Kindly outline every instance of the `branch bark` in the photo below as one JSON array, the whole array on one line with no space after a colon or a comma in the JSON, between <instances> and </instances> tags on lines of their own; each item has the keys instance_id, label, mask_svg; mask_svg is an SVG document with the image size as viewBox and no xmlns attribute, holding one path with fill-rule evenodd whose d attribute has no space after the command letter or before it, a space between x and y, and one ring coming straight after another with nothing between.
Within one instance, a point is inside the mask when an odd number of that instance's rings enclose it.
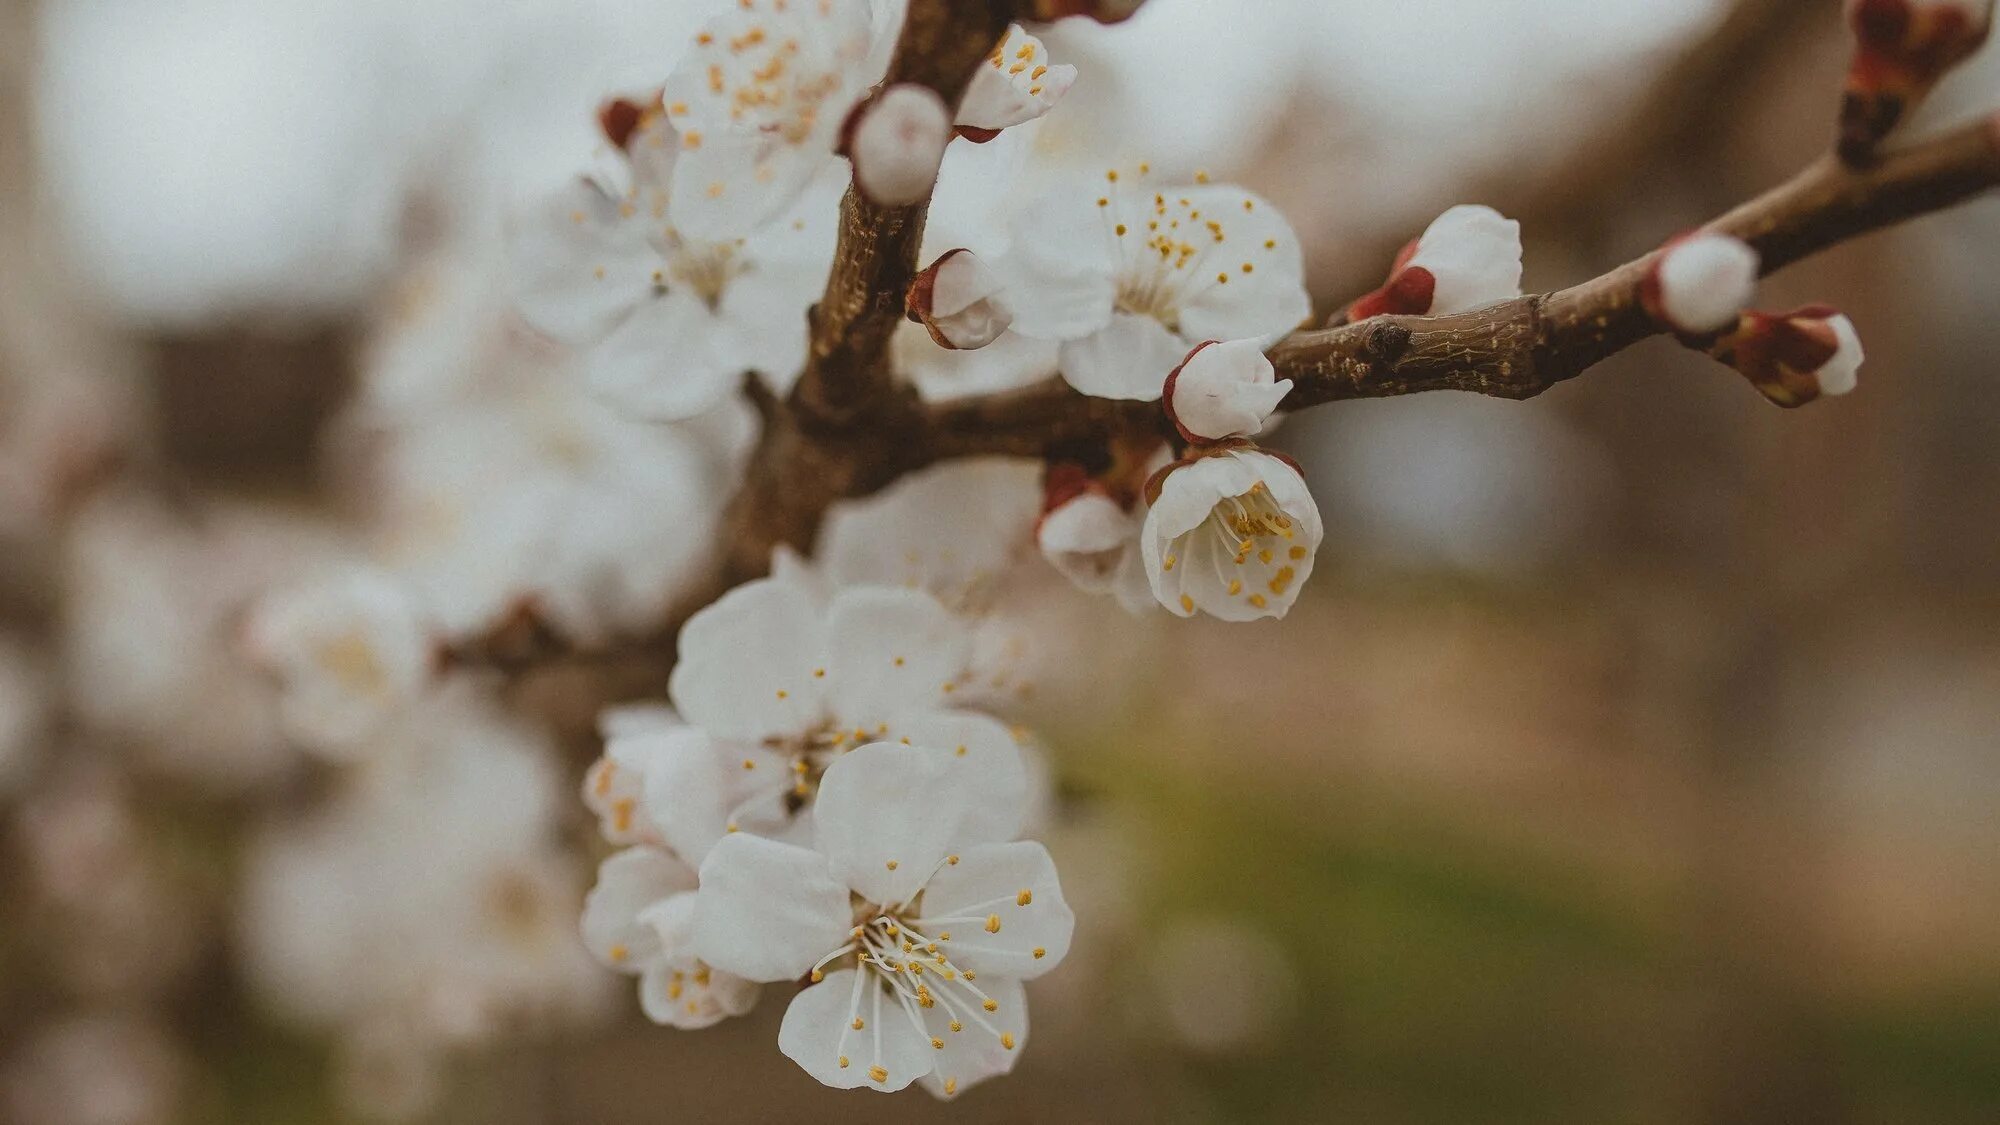
<instances>
[{"instance_id":1,"label":"branch bark","mask_svg":"<svg viewBox=\"0 0 2000 1125\"><path fill-rule=\"evenodd\" d=\"M1639 290L1655 256L1650 254L1581 285L1553 293L1529 295L1479 311L1448 317L1380 317L1340 327L1294 333L1269 352L1279 377L1296 383L1282 409L1295 410L1347 399L1388 397L1434 390L1458 390L1511 399L1529 399L1663 330L1640 306ZM1766 274L1849 239L1954 205L2000 185L2000 119L1989 119L1895 155L1864 171L1849 170L1829 155L1791 181L1709 223L1707 228L1743 238L1760 252ZM1053 443L1159 426L1158 404L1094 401L1053 380L1023 390L944 404L928 411L925 448L941 457L994 453L1032 454Z\"/></svg>"}]
</instances>

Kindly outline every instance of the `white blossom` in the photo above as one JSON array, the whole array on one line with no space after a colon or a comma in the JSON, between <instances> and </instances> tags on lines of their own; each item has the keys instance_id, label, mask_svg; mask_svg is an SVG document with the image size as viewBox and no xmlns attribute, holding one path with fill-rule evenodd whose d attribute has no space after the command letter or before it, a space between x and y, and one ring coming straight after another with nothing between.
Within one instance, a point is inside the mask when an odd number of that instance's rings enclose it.
<instances>
[{"instance_id":1,"label":"white blossom","mask_svg":"<svg viewBox=\"0 0 2000 1125\"><path fill-rule=\"evenodd\" d=\"M893 85L860 110L848 146L856 184L871 201L884 206L904 207L926 197L935 182L947 147L952 137L949 113L940 97L927 87L910 82Z\"/></svg>"},{"instance_id":2,"label":"white blossom","mask_svg":"<svg viewBox=\"0 0 2000 1125\"><path fill-rule=\"evenodd\" d=\"M839 590L823 603L796 583L768 578L737 588L690 619L680 637L680 657L668 684L674 706L694 731L655 730L649 737L654 758L646 768L646 811L669 847L696 863L722 838L738 831L772 835L802 832L822 774L843 753L872 739L907 739L956 760L956 775L995 798L979 828L985 838L1006 839L1020 828L1007 812L1022 803L1027 782L1016 743L1007 728L982 714L949 710L969 668L971 644L968 628L930 595L914 590L859 587Z\"/></svg>"},{"instance_id":3,"label":"white blossom","mask_svg":"<svg viewBox=\"0 0 2000 1125\"><path fill-rule=\"evenodd\" d=\"M706 24L665 82L662 99L680 148L673 172L668 220L691 237L718 241L745 236L788 210L831 158L850 110L879 76L871 62L872 16L868 0L741 0Z\"/></svg>"},{"instance_id":4,"label":"white blossom","mask_svg":"<svg viewBox=\"0 0 2000 1125\"><path fill-rule=\"evenodd\" d=\"M938 347L954 350L977 350L988 346L1005 334L1013 322L1013 312L1005 300L1003 279L969 250L957 249L948 252L921 273L912 286L907 303L910 315L920 321Z\"/></svg>"},{"instance_id":5,"label":"white blossom","mask_svg":"<svg viewBox=\"0 0 2000 1125\"><path fill-rule=\"evenodd\" d=\"M758 984L712 969L691 952L697 873L670 853L657 848L642 846L625 849L604 860L595 886L585 900L580 930L586 947L603 965L636 977L642 1009L656 1023L686 1029L700 1029L749 1011L758 999Z\"/></svg>"},{"instance_id":6,"label":"white blossom","mask_svg":"<svg viewBox=\"0 0 2000 1125\"><path fill-rule=\"evenodd\" d=\"M1754 297L1761 262L1756 251L1736 237L1706 232L1675 241L1664 248L1653 268L1648 287L1654 313L1675 331L1695 335L1718 332L1733 326Z\"/></svg>"},{"instance_id":7,"label":"white blossom","mask_svg":"<svg viewBox=\"0 0 2000 1125\"><path fill-rule=\"evenodd\" d=\"M926 590L956 611L978 610L988 606L1002 577L1033 550L1034 530L1041 508L1040 468L1033 460L971 457L911 474L870 499L837 505L831 510L819 536L815 557L832 586L887 585Z\"/></svg>"},{"instance_id":8,"label":"white blossom","mask_svg":"<svg viewBox=\"0 0 2000 1125\"><path fill-rule=\"evenodd\" d=\"M1045 559L1077 588L1090 593L1111 593L1121 574L1131 566L1143 520L1100 489L1087 489L1052 509L1040 521L1036 540Z\"/></svg>"},{"instance_id":9,"label":"white blossom","mask_svg":"<svg viewBox=\"0 0 2000 1125\"><path fill-rule=\"evenodd\" d=\"M1098 186L1055 191L1027 209L1014 235L1009 293L1018 332L1060 342L1060 372L1078 391L1097 397L1146 400L1159 399L1165 378L1199 341L1255 339L1269 344L1299 325L1310 312L1299 243L1289 224L1267 202L1237 187L1215 184L1155 188L1113 170Z\"/></svg>"},{"instance_id":10,"label":"white blossom","mask_svg":"<svg viewBox=\"0 0 2000 1125\"><path fill-rule=\"evenodd\" d=\"M311 748L338 757L375 732L399 708L414 700L430 681L436 657L432 636L409 590L388 573L369 567L343 568L307 585L267 595L252 611L242 631L249 654L279 678L281 714L290 733Z\"/></svg>"},{"instance_id":11,"label":"white blossom","mask_svg":"<svg viewBox=\"0 0 2000 1125\"><path fill-rule=\"evenodd\" d=\"M956 122L961 134L974 141L989 140L1000 131L1038 119L1053 109L1075 82L1078 70L1072 65L1051 63L1043 43L1018 25L1011 25L1007 34L974 77L959 106Z\"/></svg>"},{"instance_id":12,"label":"white blossom","mask_svg":"<svg viewBox=\"0 0 2000 1125\"><path fill-rule=\"evenodd\" d=\"M780 1049L820 1082L836 1087L898 1091L921 1079L934 1094L950 1098L983 1079L1010 1071L1029 1033L1023 983L1056 967L1068 950L1074 924L1048 853L1038 843L997 841L980 829L998 798L965 776L963 760L930 748L877 743L853 751L832 764L823 779L812 848L741 835L723 840L702 864L694 914L695 950L711 966L754 980L781 981L809 975L815 983L792 999L779 1033Z\"/></svg>"},{"instance_id":13,"label":"white blossom","mask_svg":"<svg viewBox=\"0 0 2000 1125\"><path fill-rule=\"evenodd\" d=\"M1255 450L1230 450L1176 467L1165 479L1146 519L1142 542L1146 569L1155 598L1172 613L1190 618L1197 610L1230 622L1285 616L1310 573L1324 532L1319 513L1298 470L1280 458Z\"/></svg>"},{"instance_id":14,"label":"white blossom","mask_svg":"<svg viewBox=\"0 0 2000 1125\"><path fill-rule=\"evenodd\" d=\"M1258 340L1200 344L1173 373L1165 407L1176 425L1190 440L1215 441L1233 437L1249 437L1258 434L1292 387L1292 380L1275 380L1275 370Z\"/></svg>"}]
</instances>

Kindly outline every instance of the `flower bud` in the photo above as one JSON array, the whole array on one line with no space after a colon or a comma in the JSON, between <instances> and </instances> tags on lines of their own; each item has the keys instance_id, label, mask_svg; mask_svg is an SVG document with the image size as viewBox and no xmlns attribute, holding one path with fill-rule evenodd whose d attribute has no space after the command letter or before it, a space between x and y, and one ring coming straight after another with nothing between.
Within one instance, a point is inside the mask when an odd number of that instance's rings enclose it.
<instances>
[{"instance_id":1,"label":"flower bud","mask_svg":"<svg viewBox=\"0 0 2000 1125\"><path fill-rule=\"evenodd\" d=\"M1385 286L1353 303L1346 314L1351 322L1379 315L1454 315L1521 295L1522 249L1519 224L1486 206L1462 205L1449 209L1399 255Z\"/></svg>"},{"instance_id":2,"label":"flower bud","mask_svg":"<svg viewBox=\"0 0 2000 1125\"><path fill-rule=\"evenodd\" d=\"M1049 509L1037 524L1037 543L1044 557L1055 569L1080 589L1090 593L1109 593L1137 540L1139 521L1100 486L1089 485Z\"/></svg>"},{"instance_id":3,"label":"flower bud","mask_svg":"<svg viewBox=\"0 0 2000 1125\"><path fill-rule=\"evenodd\" d=\"M1810 306L1785 314L1745 313L1734 331L1717 342L1710 354L1740 371L1760 393L1775 404L1792 409L1821 397L1845 395L1855 388L1865 355L1859 336L1849 318L1829 306Z\"/></svg>"},{"instance_id":4,"label":"flower bud","mask_svg":"<svg viewBox=\"0 0 2000 1125\"><path fill-rule=\"evenodd\" d=\"M1754 296L1761 261L1755 250L1735 237L1709 232L1699 232L1670 241L1659 254L1641 287L1641 303L1655 320L1679 334L1697 336L1723 331L1733 325Z\"/></svg>"},{"instance_id":5,"label":"flower bud","mask_svg":"<svg viewBox=\"0 0 2000 1125\"><path fill-rule=\"evenodd\" d=\"M1967 59L1987 40L1991 26L1994 0L1849 0L1846 13L1857 44L1846 82L1841 113L1839 152L1849 164L1865 163L1883 139L1923 101L1946 73Z\"/></svg>"},{"instance_id":6,"label":"flower bud","mask_svg":"<svg viewBox=\"0 0 2000 1125\"><path fill-rule=\"evenodd\" d=\"M1290 380L1275 381L1275 370L1256 339L1222 343L1211 341L1198 345L1167 378L1163 399L1168 416L1185 439L1197 443L1252 436L1259 432L1294 385Z\"/></svg>"},{"instance_id":7,"label":"flower bud","mask_svg":"<svg viewBox=\"0 0 2000 1125\"><path fill-rule=\"evenodd\" d=\"M1013 323L1013 313L1003 297L1004 284L998 275L967 249L950 250L916 277L906 295L906 316L913 322L922 323L938 346L953 350L977 350L997 340Z\"/></svg>"},{"instance_id":8,"label":"flower bud","mask_svg":"<svg viewBox=\"0 0 2000 1125\"><path fill-rule=\"evenodd\" d=\"M884 206L906 206L925 198L935 182L952 129L950 114L939 95L925 87L909 83L892 86L857 111L846 148L853 163L856 184L871 201Z\"/></svg>"}]
</instances>

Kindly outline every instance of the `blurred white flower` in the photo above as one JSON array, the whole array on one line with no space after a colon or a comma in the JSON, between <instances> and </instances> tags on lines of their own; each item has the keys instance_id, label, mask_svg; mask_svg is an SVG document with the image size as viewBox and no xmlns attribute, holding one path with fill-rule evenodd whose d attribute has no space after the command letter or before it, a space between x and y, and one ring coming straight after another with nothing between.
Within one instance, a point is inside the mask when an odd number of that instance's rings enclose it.
<instances>
[{"instance_id":1,"label":"blurred white flower","mask_svg":"<svg viewBox=\"0 0 2000 1125\"><path fill-rule=\"evenodd\" d=\"M181 1119L187 1060L161 1030L140 1017L112 1012L74 1014L12 1045L0 1091L8 1120L33 1125L168 1125Z\"/></svg>"},{"instance_id":2,"label":"blurred white flower","mask_svg":"<svg viewBox=\"0 0 2000 1125\"><path fill-rule=\"evenodd\" d=\"M1348 310L1349 319L1358 321L1377 315L1453 315L1520 296L1523 254L1519 223L1484 205L1459 205L1448 210L1400 254L1384 287L1356 301Z\"/></svg>"},{"instance_id":3,"label":"blurred white flower","mask_svg":"<svg viewBox=\"0 0 2000 1125\"><path fill-rule=\"evenodd\" d=\"M1036 120L1051 111L1076 81L1077 69L1071 65L1050 63L1044 43L1017 24L1010 26L1007 34L974 77L959 106L955 122L961 136L976 142L989 141L1002 130Z\"/></svg>"},{"instance_id":4,"label":"blurred white flower","mask_svg":"<svg viewBox=\"0 0 2000 1125\"><path fill-rule=\"evenodd\" d=\"M757 1003L758 984L711 968L692 953L692 932L697 872L665 850L642 846L625 849L604 860L595 886L586 898L580 929L586 947L604 966L639 977L638 990L643 1011L656 1023L690 1030L708 1027L727 1018L747 1013Z\"/></svg>"},{"instance_id":5,"label":"blurred white flower","mask_svg":"<svg viewBox=\"0 0 2000 1125\"><path fill-rule=\"evenodd\" d=\"M827 582L834 587L883 585L925 590L959 612L985 608L1002 578L1033 549L1034 529L1041 507L1040 467L1030 459L972 458L949 462L909 475L870 499L835 505L822 527L814 556Z\"/></svg>"},{"instance_id":6,"label":"blurred white flower","mask_svg":"<svg viewBox=\"0 0 2000 1125\"><path fill-rule=\"evenodd\" d=\"M868 0L742 0L709 21L667 79L662 95L668 118L679 135L680 150L673 173L668 219L690 237L717 241L744 237L788 210L831 158L850 110L880 75L872 64L873 16Z\"/></svg>"},{"instance_id":7,"label":"blurred white flower","mask_svg":"<svg viewBox=\"0 0 2000 1125\"><path fill-rule=\"evenodd\" d=\"M1175 920L1164 926L1146 961L1165 1026L1181 1046L1207 1055L1226 1056L1244 1053L1270 1044L1294 1011L1299 984L1289 956L1268 932L1242 921L1220 917Z\"/></svg>"},{"instance_id":8,"label":"blurred white flower","mask_svg":"<svg viewBox=\"0 0 2000 1125\"><path fill-rule=\"evenodd\" d=\"M1024 982L1055 968L1068 950L1074 923L1048 853L1036 842L1003 843L973 826L990 822L996 797L962 774L963 760L925 748L874 743L852 752L831 765L823 782L812 848L738 835L722 841L702 865L694 913L695 949L708 964L753 980L780 981L810 975L814 983L791 1001L780 1030L779 1048L816 1079L833 1087L901 1090L919 1079L938 1096L950 1097L986 1078L1010 1071L1028 1035Z\"/></svg>"},{"instance_id":9,"label":"blurred white flower","mask_svg":"<svg viewBox=\"0 0 2000 1125\"><path fill-rule=\"evenodd\" d=\"M1239 622L1286 615L1310 573L1324 533L1319 513L1301 475L1287 460L1255 450L1231 450L1178 466L1167 475L1147 516L1142 541L1143 558L1156 600L1176 615L1190 618L1198 610L1223 620Z\"/></svg>"},{"instance_id":10,"label":"blurred white flower","mask_svg":"<svg viewBox=\"0 0 2000 1125\"><path fill-rule=\"evenodd\" d=\"M436 665L436 644L409 590L386 571L365 567L342 568L304 585L267 595L252 610L243 628L243 639L250 656L279 679L281 712L289 733L311 750L339 759L352 754L398 710L413 701L431 681Z\"/></svg>"},{"instance_id":11,"label":"blurred white flower","mask_svg":"<svg viewBox=\"0 0 2000 1125\"><path fill-rule=\"evenodd\" d=\"M1260 432L1294 384L1289 380L1276 381L1274 367L1265 355L1260 341L1244 340L1223 343L1207 342L1197 346L1170 375L1164 407L1182 435L1192 441L1215 441L1235 437L1251 437Z\"/></svg>"},{"instance_id":12,"label":"blurred white flower","mask_svg":"<svg viewBox=\"0 0 2000 1125\"><path fill-rule=\"evenodd\" d=\"M1014 235L1009 290L1017 332L1062 343L1059 360L1062 376L1083 393L1098 397L1146 400L1159 399L1165 379L1198 341L1256 339L1269 344L1299 325L1310 312L1299 243L1289 224L1265 201L1239 188L1220 184L1156 188L1112 170L1098 187L1057 190L1029 207Z\"/></svg>"},{"instance_id":13,"label":"blurred white flower","mask_svg":"<svg viewBox=\"0 0 2000 1125\"><path fill-rule=\"evenodd\" d=\"M952 137L949 111L937 93L917 83L900 83L886 89L859 110L846 148L854 168L854 183L868 199L882 206L905 207L926 197L935 182L947 147Z\"/></svg>"}]
</instances>

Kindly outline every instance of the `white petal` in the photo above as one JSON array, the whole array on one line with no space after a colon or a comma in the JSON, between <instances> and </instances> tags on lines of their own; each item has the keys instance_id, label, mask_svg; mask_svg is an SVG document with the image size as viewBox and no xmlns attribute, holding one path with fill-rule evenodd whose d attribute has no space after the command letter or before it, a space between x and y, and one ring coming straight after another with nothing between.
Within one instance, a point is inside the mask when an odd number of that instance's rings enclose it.
<instances>
[{"instance_id":1,"label":"white petal","mask_svg":"<svg viewBox=\"0 0 2000 1125\"><path fill-rule=\"evenodd\" d=\"M1506 218L1490 207L1462 204L1445 212L1428 227L1408 265L1428 269L1437 281L1430 315L1442 316L1455 314L1521 296L1522 248L1519 223Z\"/></svg>"},{"instance_id":2,"label":"white petal","mask_svg":"<svg viewBox=\"0 0 2000 1125\"><path fill-rule=\"evenodd\" d=\"M677 292L648 300L585 356L585 374L592 391L624 410L648 421L680 421L707 412L736 390L744 370L722 361L714 346L718 328L715 317L701 300Z\"/></svg>"},{"instance_id":3,"label":"white petal","mask_svg":"<svg viewBox=\"0 0 2000 1125\"><path fill-rule=\"evenodd\" d=\"M625 201L613 197L593 181L579 180L516 221L510 231L508 263L510 285L517 311L535 328L559 339L575 342L597 339L650 292L652 274L661 262L639 226L620 213Z\"/></svg>"},{"instance_id":4,"label":"white petal","mask_svg":"<svg viewBox=\"0 0 2000 1125\"><path fill-rule=\"evenodd\" d=\"M779 1049L824 1085L842 1089L868 1088L888 1092L904 1089L932 1068L934 1052L925 1036L895 1001L888 996L873 972L858 974L856 970L842 969L797 994L788 1007L779 1032ZM864 1026L857 1031L852 1025L857 1018Z\"/></svg>"},{"instance_id":5,"label":"white petal","mask_svg":"<svg viewBox=\"0 0 2000 1125\"><path fill-rule=\"evenodd\" d=\"M1216 184L1181 189L1179 195L1223 229L1220 239L1203 245L1197 278L1201 287L1180 307L1179 332L1189 341L1258 339L1267 345L1299 326L1312 312L1304 284L1303 253L1294 230L1277 210L1261 198L1236 186Z\"/></svg>"},{"instance_id":6,"label":"white petal","mask_svg":"<svg viewBox=\"0 0 2000 1125\"><path fill-rule=\"evenodd\" d=\"M688 238L718 242L748 236L785 213L833 158L830 134L816 144L790 145L755 136L717 134L712 134L697 151L684 151L675 168L670 220Z\"/></svg>"},{"instance_id":7,"label":"white petal","mask_svg":"<svg viewBox=\"0 0 2000 1125\"><path fill-rule=\"evenodd\" d=\"M613 854L600 865L596 884L586 897L580 926L584 944L591 954L606 966L634 973L665 953L657 931L640 919L643 912L670 897L694 891L697 881L695 871L660 848L634 847Z\"/></svg>"},{"instance_id":8,"label":"white petal","mask_svg":"<svg viewBox=\"0 0 2000 1125\"><path fill-rule=\"evenodd\" d=\"M1754 297L1760 265L1759 255L1744 242L1724 234L1702 233L1669 246L1656 266L1660 303L1672 327L1683 332L1697 334L1721 331L1733 326Z\"/></svg>"},{"instance_id":9,"label":"white petal","mask_svg":"<svg viewBox=\"0 0 2000 1125\"><path fill-rule=\"evenodd\" d=\"M822 721L820 682L814 671L825 667L826 636L817 605L798 587L765 579L739 587L692 617L680 634L679 658L669 681L669 692L682 717L719 737L758 742L768 737L803 733Z\"/></svg>"},{"instance_id":10,"label":"white petal","mask_svg":"<svg viewBox=\"0 0 2000 1125\"><path fill-rule=\"evenodd\" d=\"M990 1030L977 1020L964 1018L964 1009L977 1002L966 996L958 1019L943 1003L923 1011L924 1021L933 1041L942 1041L946 1046L936 1052L933 1071L922 1080L926 1089L940 1098L953 1098L985 1079L1010 1073L1026 1047L1029 1027L1025 987L1017 980L998 977L979 981L981 990L998 1004L994 1013L979 1012L979 1019L992 1026Z\"/></svg>"},{"instance_id":11,"label":"white petal","mask_svg":"<svg viewBox=\"0 0 2000 1125\"><path fill-rule=\"evenodd\" d=\"M642 808L663 842L690 863L700 864L716 843L734 829L767 836L777 836L789 822L783 796L794 782L786 756L755 744L718 742L696 727L656 737L662 749L645 774Z\"/></svg>"},{"instance_id":12,"label":"white petal","mask_svg":"<svg viewBox=\"0 0 2000 1125\"><path fill-rule=\"evenodd\" d=\"M1091 593L1108 593L1130 555L1135 555L1140 524L1134 516L1102 492L1087 491L1045 515L1038 530L1038 543L1045 559L1078 588Z\"/></svg>"},{"instance_id":13,"label":"white petal","mask_svg":"<svg viewBox=\"0 0 2000 1125\"><path fill-rule=\"evenodd\" d=\"M952 962L986 976L1031 980L1054 968L1069 951L1075 917L1063 898L1053 861L1041 843L1023 842L981 845L967 850L935 876L925 890L922 903L923 918L911 925L938 941ZM938 936L951 933L949 942Z\"/></svg>"},{"instance_id":14,"label":"white petal","mask_svg":"<svg viewBox=\"0 0 2000 1125\"><path fill-rule=\"evenodd\" d=\"M1080 339L1103 329L1112 317L1116 297L1115 254L1112 235L1095 203L1094 188L1071 184L1041 196L1022 210L1015 224L1012 250L1000 264L1015 317L1014 330L1038 339L1060 341Z\"/></svg>"},{"instance_id":15,"label":"white petal","mask_svg":"<svg viewBox=\"0 0 2000 1125\"><path fill-rule=\"evenodd\" d=\"M861 586L838 592L833 599L827 615L827 634L831 639L825 681L827 702L841 726L872 733L895 713L913 708L946 704L967 664L970 641L963 624L933 597L920 591Z\"/></svg>"},{"instance_id":16,"label":"white petal","mask_svg":"<svg viewBox=\"0 0 2000 1125\"><path fill-rule=\"evenodd\" d=\"M962 711L932 711L899 715L890 721L890 737L937 756L947 764L948 783L978 797L960 827L957 841L963 845L1016 839L1031 807L1030 779L1019 744L1007 726L985 715Z\"/></svg>"},{"instance_id":17,"label":"white petal","mask_svg":"<svg viewBox=\"0 0 2000 1125\"><path fill-rule=\"evenodd\" d=\"M956 609L981 600L995 582L1027 548L1041 505L1040 467L1035 461L1014 459L981 458L949 463L913 474L868 500L836 505L823 526L815 555L833 586L882 585L925 589Z\"/></svg>"},{"instance_id":18,"label":"white petal","mask_svg":"<svg viewBox=\"0 0 2000 1125\"><path fill-rule=\"evenodd\" d=\"M982 795L963 786L966 776L952 767L955 755L893 743L877 743L849 752L834 761L823 776L814 809L815 842L835 878L843 881L868 901L889 908L911 899L964 836L964 826Z\"/></svg>"},{"instance_id":19,"label":"white petal","mask_svg":"<svg viewBox=\"0 0 2000 1125\"><path fill-rule=\"evenodd\" d=\"M695 904L695 953L711 966L755 981L789 980L804 976L821 957L842 945L850 925L848 888L829 876L825 858L813 850L738 833L719 842L700 867L700 889Z\"/></svg>"},{"instance_id":20,"label":"white petal","mask_svg":"<svg viewBox=\"0 0 2000 1125\"><path fill-rule=\"evenodd\" d=\"M962 100L957 115L957 124L985 130L1001 130L1032 121L1048 113L1073 85L1077 74L1075 66L1051 64L1041 41L1015 24L995 52L975 75Z\"/></svg>"},{"instance_id":21,"label":"white petal","mask_svg":"<svg viewBox=\"0 0 2000 1125\"><path fill-rule=\"evenodd\" d=\"M1152 318L1118 311L1101 331L1063 344L1059 359L1061 374L1070 385L1083 394L1101 398L1149 401L1160 399L1166 378L1186 355L1191 345Z\"/></svg>"},{"instance_id":22,"label":"white petal","mask_svg":"<svg viewBox=\"0 0 2000 1125\"><path fill-rule=\"evenodd\" d=\"M683 1030L697 1030L713 1026L725 1019L745 1014L755 1006L761 990L759 984L711 968L692 958L678 960L663 960L647 968L640 980L639 989L642 1011L655 1023Z\"/></svg>"},{"instance_id":23,"label":"white petal","mask_svg":"<svg viewBox=\"0 0 2000 1125\"><path fill-rule=\"evenodd\" d=\"M1840 396L1852 392L1858 384L1858 372L1865 359L1863 345L1851 320L1844 315L1835 315L1828 322L1839 343L1837 353L1816 374L1821 393L1828 396Z\"/></svg>"}]
</instances>

